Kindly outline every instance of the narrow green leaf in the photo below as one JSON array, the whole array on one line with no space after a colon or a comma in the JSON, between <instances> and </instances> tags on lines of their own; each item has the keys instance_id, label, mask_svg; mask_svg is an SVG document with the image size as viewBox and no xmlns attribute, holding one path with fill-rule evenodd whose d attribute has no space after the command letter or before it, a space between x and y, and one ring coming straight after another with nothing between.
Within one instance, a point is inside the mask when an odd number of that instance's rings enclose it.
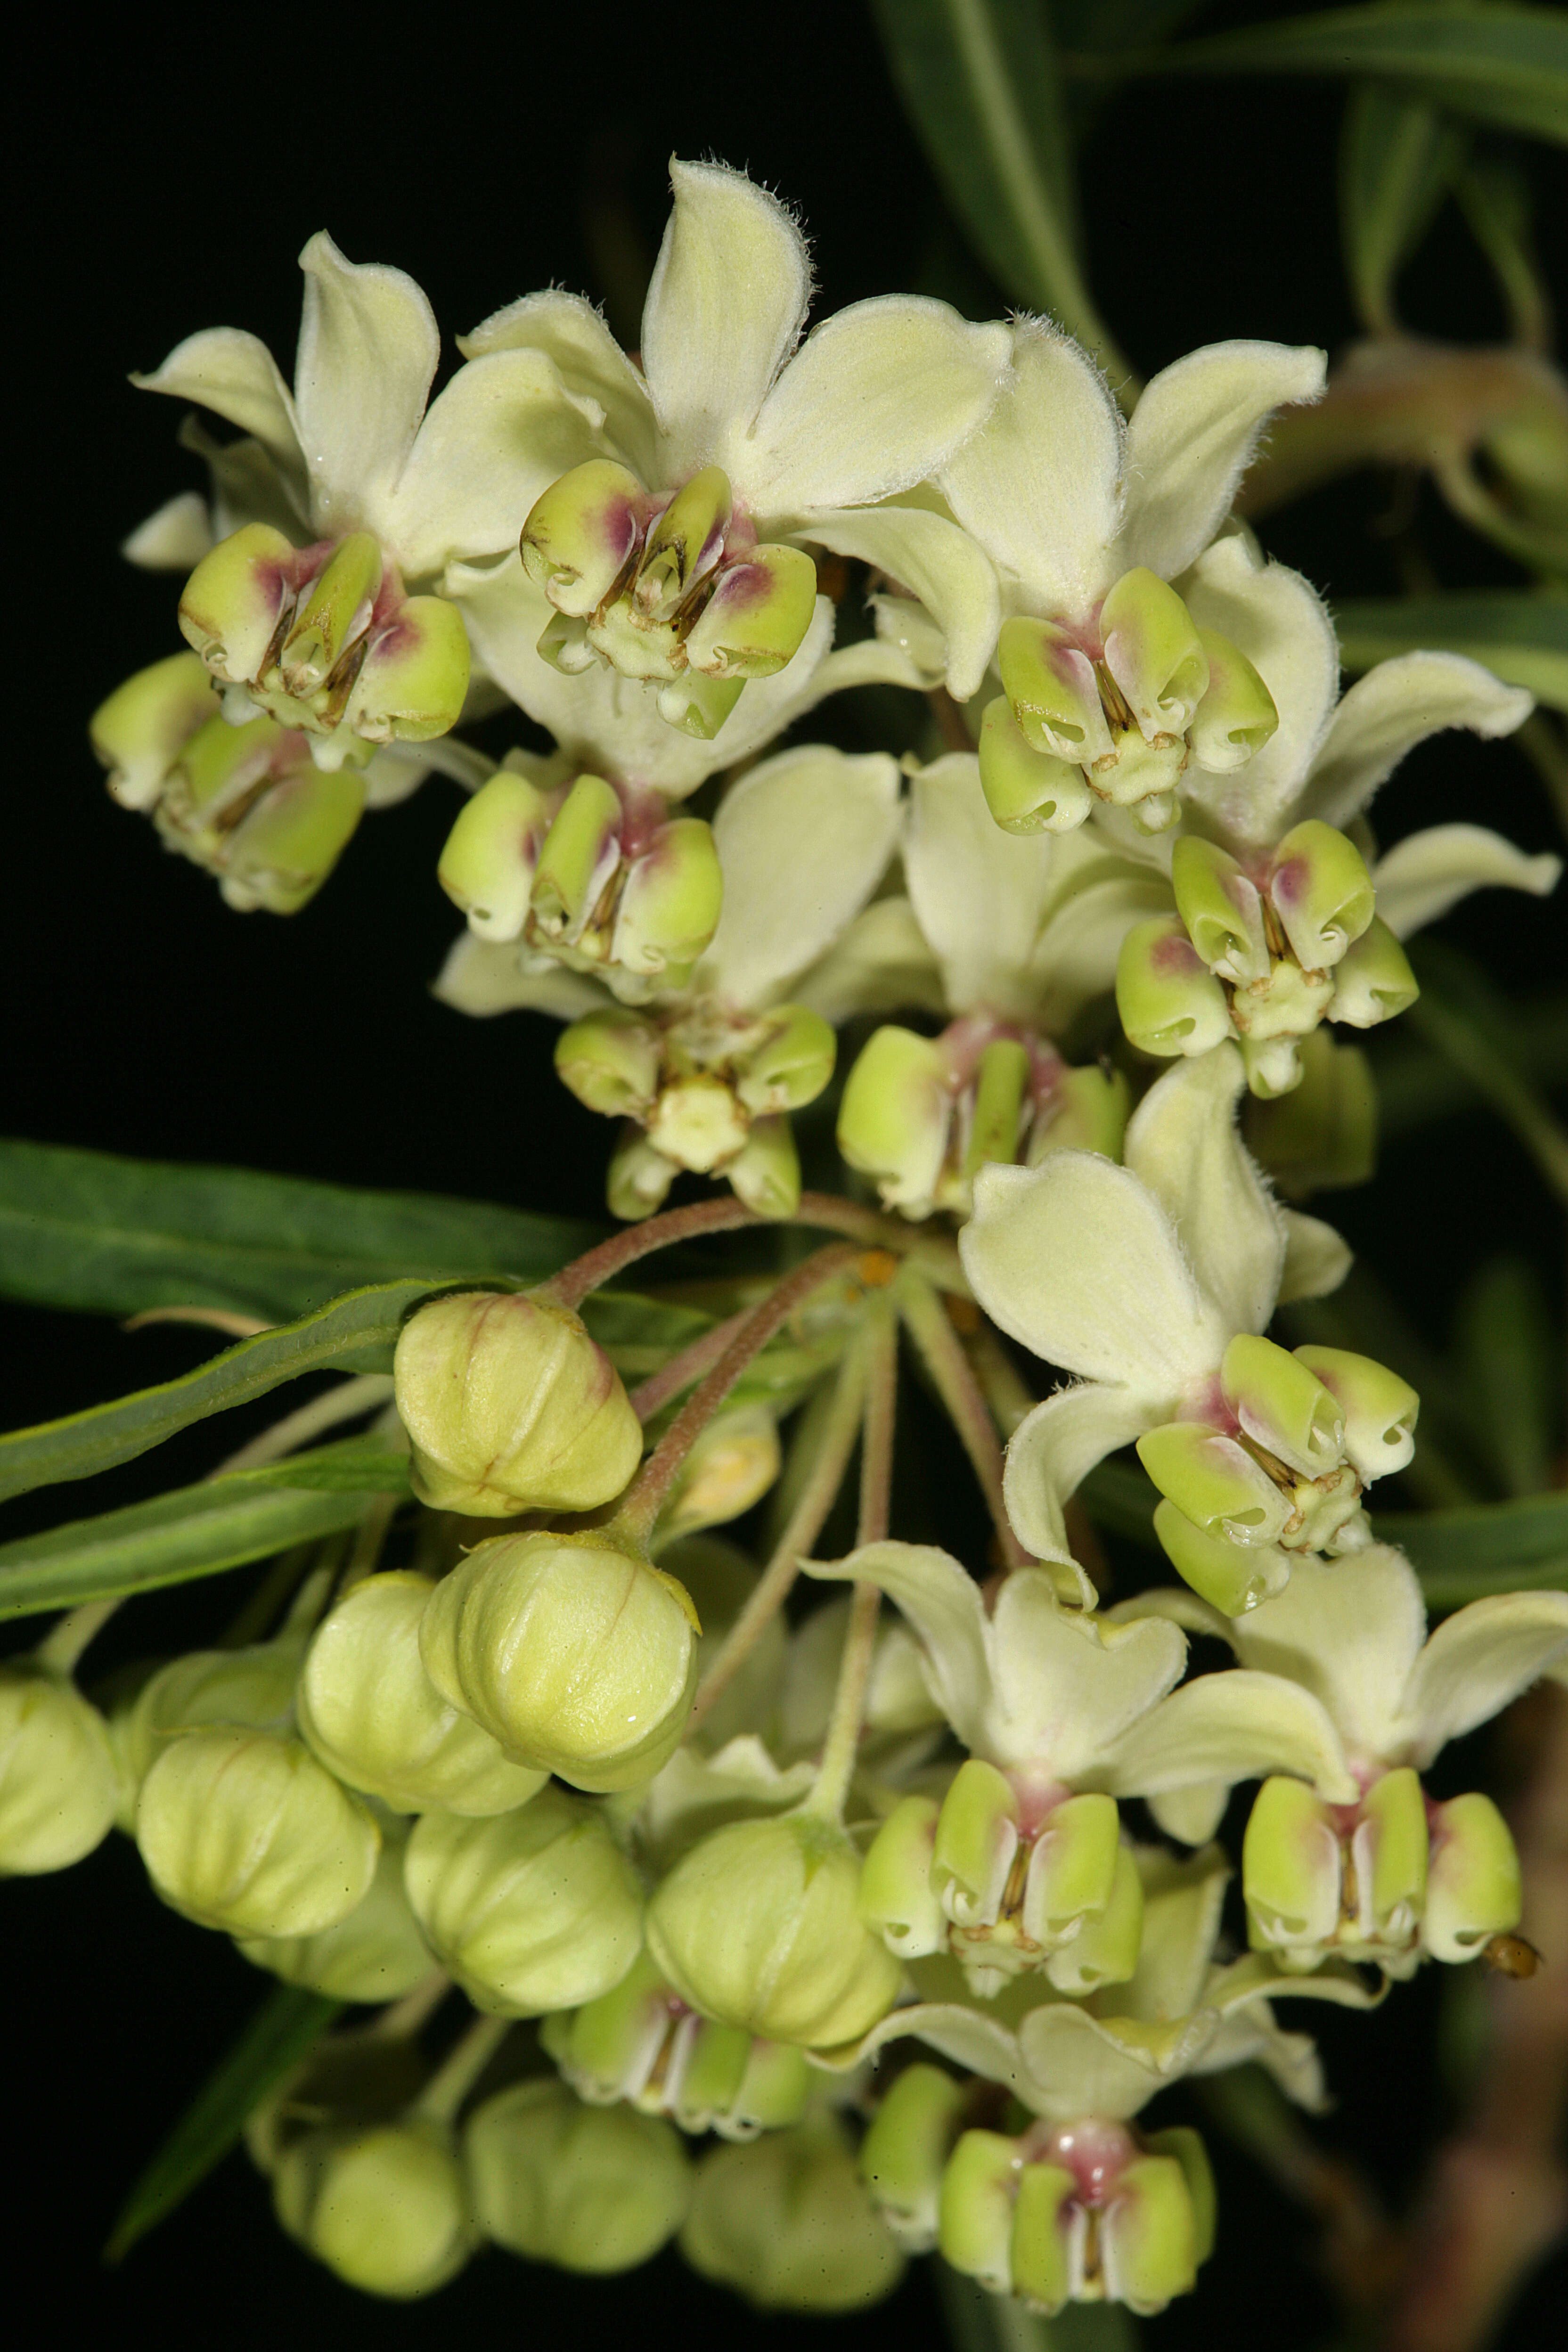
<instances>
[{"instance_id":1,"label":"narrow green leaf","mask_svg":"<svg viewBox=\"0 0 1568 2352\"><path fill-rule=\"evenodd\" d=\"M1489 1259L1472 1276L1461 1297L1456 1319L1456 1355L1461 1367L1472 1428L1500 1487L1510 1496L1527 1496L1548 1492L1557 1438L1563 1349L1537 1270L1523 1257L1503 1255Z\"/></svg>"},{"instance_id":2,"label":"narrow green leaf","mask_svg":"<svg viewBox=\"0 0 1568 2352\"><path fill-rule=\"evenodd\" d=\"M1368 81L1353 87L1347 100L1341 139L1340 185L1342 232L1352 289L1363 324L1375 333L1397 331L1393 283L1401 266L1419 244L1465 155L1466 136L1436 108L1396 87Z\"/></svg>"},{"instance_id":3,"label":"narrow green leaf","mask_svg":"<svg viewBox=\"0 0 1568 2352\"><path fill-rule=\"evenodd\" d=\"M1413 944L1412 961L1423 992L1406 1017L1412 1025L1470 1082L1493 1111L1505 1121L1559 1200L1568 1205L1568 1136L1524 1071L1513 1042L1510 1008L1481 969L1447 942L1426 937Z\"/></svg>"},{"instance_id":4,"label":"narrow green leaf","mask_svg":"<svg viewBox=\"0 0 1568 2352\"><path fill-rule=\"evenodd\" d=\"M1530 1589L1568 1589L1568 1494L1558 1492L1492 1505L1423 1513L1374 1514L1372 1526L1378 1540L1400 1545L1415 1565L1429 1606L1448 1610L1494 1593Z\"/></svg>"},{"instance_id":5,"label":"narrow green leaf","mask_svg":"<svg viewBox=\"0 0 1568 2352\"><path fill-rule=\"evenodd\" d=\"M425 1280L405 1280L350 1293L326 1308L240 1343L182 1378L58 1421L0 1436L0 1499L42 1486L88 1476L141 1454L201 1418L236 1407L307 1372L330 1369L390 1372L394 1348L405 1316L429 1290Z\"/></svg>"},{"instance_id":6,"label":"narrow green leaf","mask_svg":"<svg viewBox=\"0 0 1568 2352\"><path fill-rule=\"evenodd\" d=\"M1552 342L1552 303L1533 243L1531 191L1526 175L1513 157L1497 152L1472 156L1456 182L1455 194L1468 226L1492 269L1508 310L1512 341L1528 350L1547 354Z\"/></svg>"},{"instance_id":7,"label":"narrow green leaf","mask_svg":"<svg viewBox=\"0 0 1568 2352\"><path fill-rule=\"evenodd\" d=\"M417 1273L433 1283L504 1277L524 1284L545 1278L603 1236L592 1224L433 1195L353 1189L241 1170L160 1163L12 1139L0 1139L0 1295L39 1305L126 1316L154 1307L202 1305L288 1321L346 1292Z\"/></svg>"},{"instance_id":8,"label":"narrow green leaf","mask_svg":"<svg viewBox=\"0 0 1568 2352\"><path fill-rule=\"evenodd\" d=\"M178 2207L236 2144L251 2112L314 2045L344 2004L294 1986L279 1986L264 2002L235 2044L204 2084L133 2186L114 2223L105 2251L106 2261L119 2263L133 2245Z\"/></svg>"},{"instance_id":9,"label":"narrow green leaf","mask_svg":"<svg viewBox=\"0 0 1568 2352\"><path fill-rule=\"evenodd\" d=\"M1335 608L1335 622L1345 667L1361 672L1394 655L1421 648L1453 651L1481 662L1507 682L1526 688L1542 701L1568 712L1568 598L1512 589L1492 589L1405 599L1351 601Z\"/></svg>"}]
</instances>

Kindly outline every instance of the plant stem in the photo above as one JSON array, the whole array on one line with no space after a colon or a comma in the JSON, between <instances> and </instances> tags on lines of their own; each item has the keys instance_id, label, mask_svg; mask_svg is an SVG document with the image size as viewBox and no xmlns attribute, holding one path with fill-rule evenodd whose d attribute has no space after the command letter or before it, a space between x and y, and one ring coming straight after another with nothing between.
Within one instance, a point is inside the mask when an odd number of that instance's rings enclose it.
<instances>
[{"instance_id":1,"label":"plant stem","mask_svg":"<svg viewBox=\"0 0 1568 2352\"><path fill-rule=\"evenodd\" d=\"M266 1319L231 1310L198 1306L170 1306L147 1308L125 1319L120 1328L127 1333L160 1324L169 1323L213 1328L237 1339L254 1337L275 1327Z\"/></svg>"},{"instance_id":2,"label":"plant stem","mask_svg":"<svg viewBox=\"0 0 1568 2352\"><path fill-rule=\"evenodd\" d=\"M374 1573L400 1500L395 1495L375 1496L355 1532L353 1548L339 1586L337 1598L341 1599Z\"/></svg>"},{"instance_id":3,"label":"plant stem","mask_svg":"<svg viewBox=\"0 0 1568 2352\"><path fill-rule=\"evenodd\" d=\"M678 1393L710 1370L720 1359L742 1328L752 1310L743 1307L689 1343L633 1391L629 1400L640 1421L646 1424Z\"/></svg>"},{"instance_id":4,"label":"plant stem","mask_svg":"<svg viewBox=\"0 0 1568 2352\"><path fill-rule=\"evenodd\" d=\"M858 1253L847 1244L835 1244L816 1252L790 1272L747 1318L716 1364L687 1401L635 1480L612 1524L645 1543L688 1453L739 1378L798 1304L830 1278L853 1265Z\"/></svg>"},{"instance_id":5,"label":"plant stem","mask_svg":"<svg viewBox=\"0 0 1568 2352\"><path fill-rule=\"evenodd\" d=\"M286 1455L331 1427L391 1401L394 1381L387 1374L364 1374L350 1378L279 1420L219 1464L209 1475L215 1478L237 1472L264 1466Z\"/></svg>"},{"instance_id":6,"label":"plant stem","mask_svg":"<svg viewBox=\"0 0 1568 2352\"><path fill-rule=\"evenodd\" d=\"M418 2032L451 1990L453 1982L445 1970L437 1968L408 1993L382 2011L371 2025L360 2030L369 2038L392 2041L411 2039Z\"/></svg>"},{"instance_id":7,"label":"plant stem","mask_svg":"<svg viewBox=\"0 0 1568 2352\"><path fill-rule=\"evenodd\" d=\"M853 1588L848 1624L817 1776L808 1802L809 1810L840 1822L854 1770L866 1698L875 1651L880 1592L873 1583L858 1581ZM862 1426L861 1476L857 1549L885 1539L889 1527L897 1397L897 1322L889 1304L879 1300L871 1309L866 1340L867 1372Z\"/></svg>"},{"instance_id":8,"label":"plant stem","mask_svg":"<svg viewBox=\"0 0 1568 2352\"><path fill-rule=\"evenodd\" d=\"M782 1606L798 1571L798 1563L817 1538L838 1493L859 1429L866 1379L865 1349L857 1343L847 1350L838 1373L829 1414L820 1434L816 1456L763 1573L722 1643L698 1692L688 1725L688 1738L700 1727L752 1653L762 1633Z\"/></svg>"},{"instance_id":9,"label":"plant stem","mask_svg":"<svg viewBox=\"0 0 1568 2352\"><path fill-rule=\"evenodd\" d=\"M772 1220L760 1217L732 1198L704 1201L655 1216L618 1232L530 1293L542 1303L575 1308L583 1298L647 1255L693 1238L784 1222L838 1232L868 1246L906 1253L916 1240L909 1228L868 1208L836 1196L806 1192L790 1219Z\"/></svg>"},{"instance_id":10,"label":"plant stem","mask_svg":"<svg viewBox=\"0 0 1568 2352\"><path fill-rule=\"evenodd\" d=\"M72 1675L81 1656L91 1641L120 1605L119 1596L86 1602L57 1622L34 1653L37 1664L47 1672L63 1675Z\"/></svg>"},{"instance_id":11,"label":"plant stem","mask_svg":"<svg viewBox=\"0 0 1568 2352\"><path fill-rule=\"evenodd\" d=\"M900 1275L899 1294L904 1319L973 1466L991 1515L1004 1561L1009 1569L1026 1564L1029 1557L1014 1533L1003 1501L1003 1455L986 1401L962 1342L936 1290L922 1274L907 1265Z\"/></svg>"},{"instance_id":12,"label":"plant stem","mask_svg":"<svg viewBox=\"0 0 1568 2352\"><path fill-rule=\"evenodd\" d=\"M410 2116L427 2121L448 2125L516 2021L509 2018L486 2015L476 2017L449 2052L410 2109Z\"/></svg>"}]
</instances>

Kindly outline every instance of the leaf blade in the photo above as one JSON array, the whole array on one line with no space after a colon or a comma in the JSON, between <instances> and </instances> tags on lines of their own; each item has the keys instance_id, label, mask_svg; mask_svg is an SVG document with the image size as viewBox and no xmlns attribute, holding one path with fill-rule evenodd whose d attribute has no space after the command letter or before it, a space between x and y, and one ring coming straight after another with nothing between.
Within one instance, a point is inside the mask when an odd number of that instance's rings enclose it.
<instances>
[{"instance_id":1,"label":"leaf blade","mask_svg":"<svg viewBox=\"0 0 1568 2352\"><path fill-rule=\"evenodd\" d=\"M1335 622L1345 667L1361 672L1394 655L1416 649L1448 650L1479 661L1508 683L1526 688L1542 701L1568 712L1568 598L1509 588L1420 597L1350 601L1336 607Z\"/></svg>"}]
</instances>

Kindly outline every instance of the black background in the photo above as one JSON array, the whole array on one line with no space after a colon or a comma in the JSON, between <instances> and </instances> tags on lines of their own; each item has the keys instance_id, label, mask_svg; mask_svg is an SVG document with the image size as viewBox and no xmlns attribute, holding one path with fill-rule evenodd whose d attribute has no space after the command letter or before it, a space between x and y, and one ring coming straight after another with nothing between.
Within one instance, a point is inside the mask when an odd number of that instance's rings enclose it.
<instances>
[{"instance_id":1,"label":"black background","mask_svg":"<svg viewBox=\"0 0 1568 2352\"><path fill-rule=\"evenodd\" d=\"M984 314L1002 307L945 221L860 7L810 4L775 8L510 7L373 13L142 11L90 37L70 11L39 29L5 242L16 419L5 499L15 584L5 667L5 1127L50 1141L439 1191L566 1212L595 1206L607 1131L552 1084L544 1022L463 1023L426 993L457 923L432 875L455 802L439 778L405 808L369 819L329 888L294 920L229 914L208 882L107 799L83 735L87 713L124 674L174 648L178 579L132 573L114 550L143 515L197 475L172 441L179 411L125 384L195 327L227 322L260 332L288 366L298 321L300 245L324 225L353 259L397 262L426 286L447 336L543 282L616 296L603 230L607 205L652 254L663 223L669 152L742 164L802 208L815 242L822 313L866 295L921 284ZM666 2258L628 2280L590 2284L489 2255L430 2305L384 2308L349 2294L279 2237L259 2180L237 2158L116 2274L95 2253L129 2178L258 1997L256 1973L153 1900L132 1849L117 1837L77 1872L3 1889L10 2187L1 2208L38 2302L14 2341L52 2343L91 2323L142 2329L166 2347L428 2344L458 2331L574 2327L592 2340L651 2327L694 2342L943 2341L922 2275L878 2313L840 2323L761 2319ZM1352 331L1333 229L1334 87L1241 83L1132 88L1090 142L1082 178L1091 282L1133 362L1148 373L1193 346L1237 333L1340 345ZM1479 1113L1390 1154L1376 1188L1327 1205L1435 1339L1500 1210L1552 1281L1552 1220L1528 1162ZM1307 2263L1307 2227L1239 2162L1221 2158L1222 2247L1197 2295L1158 2326L1165 2344L1266 2336L1284 2352L1321 2340L1332 2315ZM1395 2203L1412 2189L1421 2139L1446 2113L1432 2055L1436 1969L1369 2024L1327 2013L1323 2037L1342 2103L1328 2135L1361 2149ZM113 1333L84 1319L0 1308L3 1426L44 1418L178 1370L207 1350L188 1333ZM1435 817L1478 816L1533 849L1552 845L1544 797L1516 753L1458 737L1417 752L1379 803L1385 839ZM1266 524L1265 541L1332 595L1394 590L1374 488L1353 483ZM1500 331L1489 286L1451 215L1407 281L1414 321L1462 341ZM1560 911L1494 893L1447 924L1516 985L1562 972ZM214 1451L200 1433L95 1491L94 1508L201 1472ZM137 1645L202 1639L223 1612L193 1594L145 1604ZM1433 537L1454 583L1510 573L1436 520ZM1533 2341L1553 2308L1543 2277L1513 2319L1509 2343ZM0 1533L48 1521L74 1496L11 1507ZM1542 201L1562 217L1561 163L1542 159Z\"/></svg>"}]
</instances>

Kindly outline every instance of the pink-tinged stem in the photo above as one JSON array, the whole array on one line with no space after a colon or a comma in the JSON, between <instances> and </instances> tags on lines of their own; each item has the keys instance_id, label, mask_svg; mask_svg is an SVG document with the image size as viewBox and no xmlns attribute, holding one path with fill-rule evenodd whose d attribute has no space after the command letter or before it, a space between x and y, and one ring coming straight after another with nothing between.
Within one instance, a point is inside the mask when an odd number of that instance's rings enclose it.
<instances>
[{"instance_id":1,"label":"pink-tinged stem","mask_svg":"<svg viewBox=\"0 0 1568 2352\"><path fill-rule=\"evenodd\" d=\"M669 1401L716 1364L745 1325L752 1310L744 1307L700 1335L631 1391L629 1400L641 1423L648 1423Z\"/></svg>"},{"instance_id":2,"label":"pink-tinged stem","mask_svg":"<svg viewBox=\"0 0 1568 2352\"><path fill-rule=\"evenodd\" d=\"M1029 1557L1012 1529L1003 1500L1003 1453L986 1401L959 1337L936 1290L922 1274L907 1265L900 1276L899 1293L903 1318L973 1466L990 1513L1004 1559L1009 1569L1027 1564Z\"/></svg>"},{"instance_id":3,"label":"pink-tinged stem","mask_svg":"<svg viewBox=\"0 0 1568 2352\"><path fill-rule=\"evenodd\" d=\"M830 1717L810 1807L834 1820L840 1820L853 1774L876 1643L880 1592L875 1584L858 1581L853 1588L849 1617ZM884 1540L889 1528L897 1397L897 1319L887 1304L873 1308L867 1337L868 1370L863 1415L858 1547Z\"/></svg>"},{"instance_id":4,"label":"pink-tinged stem","mask_svg":"<svg viewBox=\"0 0 1568 2352\"><path fill-rule=\"evenodd\" d=\"M611 1281L627 1266L658 1251L694 1238L783 1222L841 1233L867 1246L904 1253L917 1239L908 1227L859 1204L831 1195L805 1192L789 1220L760 1218L732 1197L713 1199L670 1211L627 1227L578 1258L531 1294L544 1303L574 1308L592 1291Z\"/></svg>"}]
</instances>

